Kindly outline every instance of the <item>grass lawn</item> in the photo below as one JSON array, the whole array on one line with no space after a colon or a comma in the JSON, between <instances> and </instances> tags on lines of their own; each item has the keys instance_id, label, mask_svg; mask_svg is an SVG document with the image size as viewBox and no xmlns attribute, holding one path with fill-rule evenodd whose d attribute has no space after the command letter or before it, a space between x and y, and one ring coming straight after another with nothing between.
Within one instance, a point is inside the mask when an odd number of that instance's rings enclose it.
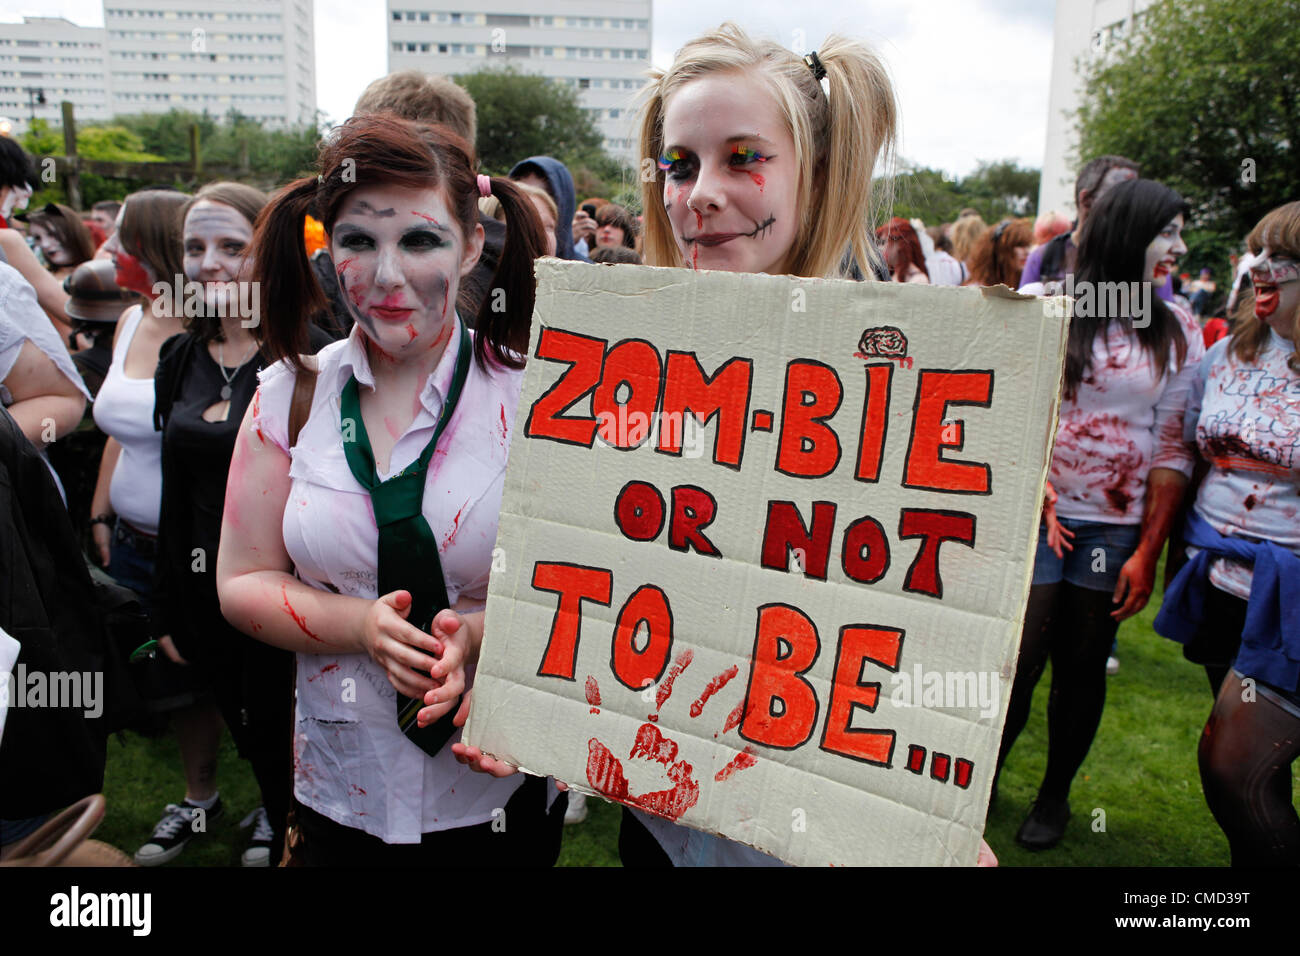
<instances>
[{"instance_id":1,"label":"grass lawn","mask_svg":"<svg viewBox=\"0 0 1300 956\"><path fill-rule=\"evenodd\" d=\"M1207 808L1201 790L1196 759L1197 740L1213 702L1203 670L1183 660L1180 647L1156 634L1150 626L1161 601L1159 589L1146 610L1119 629L1121 672L1109 679L1107 705L1098 736L1070 794L1073 813L1064 841L1053 850L1033 854L1014 843L1014 836L1037 791L1046 757L1045 707L1051 672L1045 673L1035 697L1033 714L1002 774L999 797L988 818L986 837L1004 866L1227 866L1228 846ZM181 800L184 788L174 739L147 739L128 733L123 744L110 739L105 788L109 811L96 836L132 853L149 836L166 802ZM246 838L236 824L259 803L251 770L236 757L228 734L223 741L218 777L227 816L211 825L208 837L194 841L171 866L238 866ZM620 807L589 797L589 817L583 824L566 828L561 866L616 866Z\"/></svg>"}]
</instances>

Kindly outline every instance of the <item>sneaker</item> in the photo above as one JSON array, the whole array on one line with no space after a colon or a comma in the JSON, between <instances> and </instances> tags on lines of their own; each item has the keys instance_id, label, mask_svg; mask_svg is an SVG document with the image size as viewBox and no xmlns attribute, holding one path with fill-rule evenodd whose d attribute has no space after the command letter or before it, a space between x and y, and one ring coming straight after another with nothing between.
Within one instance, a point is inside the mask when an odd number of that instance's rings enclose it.
<instances>
[{"instance_id":1,"label":"sneaker","mask_svg":"<svg viewBox=\"0 0 1300 956\"><path fill-rule=\"evenodd\" d=\"M1118 658L1114 656L1109 656L1106 665L1106 673L1108 676L1112 676L1118 673L1120 667L1120 663Z\"/></svg>"},{"instance_id":2,"label":"sneaker","mask_svg":"<svg viewBox=\"0 0 1300 956\"><path fill-rule=\"evenodd\" d=\"M253 826L253 833L248 845L241 858L242 865L246 867L269 867L274 834L264 807L259 807L244 818L240 824L240 830Z\"/></svg>"},{"instance_id":3,"label":"sneaker","mask_svg":"<svg viewBox=\"0 0 1300 956\"><path fill-rule=\"evenodd\" d=\"M147 867L160 865L168 862L180 854L190 839L197 835L194 826L197 814L203 814L204 832L225 813L219 797L215 804L206 811L185 800L182 805L170 804L166 805L163 817L154 829L151 839L137 850L134 856L136 864Z\"/></svg>"},{"instance_id":4,"label":"sneaker","mask_svg":"<svg viewBox=\"0 0 1300 956\"><path fill-rule=\"evenodd\" d=\"M1035 803L1028 817L1017 832L1015 839L1022 846L1031 850L1044 850L1055 846L1062 838L1071 813L1068 801L1064 801L1058 804L1048 802L1040 798Z\"/></svg>"},{"instance_id":5,"label":"sneaker","mask_svg":"<svg viewBox=\"0 0 1300 956\"><path fill-rule=\"evenodd\" d=\"M582 823L587 817L588 813L586 803L586 795L569 790L568 804L563 822L567 825Z\"/></svg>"}]
</instances>

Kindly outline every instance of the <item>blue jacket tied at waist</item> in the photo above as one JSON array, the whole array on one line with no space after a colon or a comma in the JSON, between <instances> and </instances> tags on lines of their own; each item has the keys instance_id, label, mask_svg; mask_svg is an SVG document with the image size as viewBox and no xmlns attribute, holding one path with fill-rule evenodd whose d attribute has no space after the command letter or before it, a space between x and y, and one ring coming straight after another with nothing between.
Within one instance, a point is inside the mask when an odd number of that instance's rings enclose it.
<instances>
[{"instance_id":1,"label":"blue jacket tied at waist","mask_svg":"<svg viewBox=\"0 0 1300 956\"><path fill-rule=\"evenodd\" d=\"M1185 528L1185 543L1201 549L1179 572L1167 590L1154 626L1158 633L1183 644L1192 639L1203 617L1210 564L1219 557L1253 564L1252 584L1240 647L1234 668L1244 675L1290 692L1300 688L1300 557L1273 542L1221 535L1193 509L1189 514Z\"/></svg>"}]
</instances>

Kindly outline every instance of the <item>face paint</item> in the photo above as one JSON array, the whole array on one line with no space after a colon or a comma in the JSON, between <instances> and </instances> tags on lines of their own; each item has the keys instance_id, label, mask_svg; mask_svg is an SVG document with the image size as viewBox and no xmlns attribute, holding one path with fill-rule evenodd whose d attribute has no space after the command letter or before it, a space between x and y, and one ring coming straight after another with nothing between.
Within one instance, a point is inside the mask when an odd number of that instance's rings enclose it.
<instances>
[{"instance_id":1,"label":"face paint","mask_svg":"<svg viewBox=\"0 0 1300 956\"><path fill-rule=\"evenodd\" d=\"M30 234L40 247L46 259L52 266L59 267L71 264L71 257L66 248L52 232L34 223L30 230Z\"/></svg>"},{"instance_id":2,"label":"face paint","mask_svg":"<svg viewBox=\"0 0 1300 956\"><path fill-rule=\"evenodd\" d=\"M1250 272L1255 294L1254 312L1256 317L1265 322L1286 340L1293 340L1296 313L1300 306L1300 262L1274 253L1265 247L1262 259L1250 268Z\"/></svg>"},{"instance_id":3,"label":"face paint","mask_svg":"<svg viewBox=\"0 0 1300 956\"><path fill-rule=\"evenodd\" d=\"M1171 220L1149 244L1145 253L1143 280L1162 287L1178 260L1188 250L1182 239L1181 232L1184 226L1184 216L1180 213Z\"/></svg>"},{"instance_id":4,"label":"face paint","mask_svg":"<svg viewBox=\"0 0 1300 956\"><path fill-rule=\"evenodd\" d=\"M673 93L665 105L663 123L664 150L658 165L665 175L664 204L683 260L696 268L738 272L781 272L787 270L797 229L796 207L799 169L794 165L794 140L766 83L753 73L713 73L690 81Z\"/></svg>"},{"instance_id":5,"label":"face paint","mask_svg":"<svg viewBox=\"0 0 1300 956\"><path fill-rule=\"evenodd\" d=\"M241 292L240 283L251 279L253 261L246 255L253 236L252 224L230 205L203 199L191 208L185 218L183 237L183 265L186 279L203 285L204 302L210 316L237 315Z\"/></svg>"},{"instance_id":6,"label":"face paint","mask_svg":"<svg viewBox=\"0 0 1300 956\"><path fill-rule=\"evenodd\" d=\"M119 249L112 254L116 270L115 282L119 287L153 297L154 278L150 267L139 259Z\"/></svg>"},{"instance_id":7,"label":"face paint","mask_svg":"<svg viewBox=\"0 0 1300 956\"><path fill-rule=\"evenodd\" d=\"M345 201L331 234L331 248L346 306L377 352L399 361L405 354L426 354L432 344L437 344L454 320L454 309L448 307L456 295L460 277L474 267L481 249L481 238L467 245L441 189L411 189L400 187L369 187L355 190Z\"/></svg>"},{"instance_id":8,"label":"face paint","mask_svg":"<svg viewBox=\"0 0 1300 956\"><path fill-rule=\"evenodd\" d=\"M9 187L9 191L0 207L0 212L7 221L14 211L21 211L26 207L33 191L29 185L24 183L18 186Z\"/></svg>"}]
</instances>

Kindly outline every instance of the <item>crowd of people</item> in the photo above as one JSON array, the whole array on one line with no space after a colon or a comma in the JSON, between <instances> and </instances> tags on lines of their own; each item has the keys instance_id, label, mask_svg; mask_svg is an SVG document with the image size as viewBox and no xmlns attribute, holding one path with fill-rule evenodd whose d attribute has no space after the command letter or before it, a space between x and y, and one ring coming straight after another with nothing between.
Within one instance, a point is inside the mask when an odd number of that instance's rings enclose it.
<instances>
[{"instance_id":1,"label":"crowd of people","mask_svg":"<svg viewBox=\"0 0 1300 956\"><path fill-rule=\"evenodd\" d=\"M729 24L685 44L667 69L653 71L642 113L641 150L659 170L641 183L641 214L598 197L578 201L570 171L552 156L525 156L503 177L478 169L474 101L449 79L406 71L374 81L322 145L317 170L268 194L237 182L144 189L81 214L58 203L19 213L38 184L31 156L0 136L0 453L6 534L24 547L5 549L0 575L19 582L0 622L27 668L117 673L115 707L98 723L15 710L0 742L0 856L103 781L105 733L123 727L174 736L184 779L151 781L160 792L181 792L134 855L146 867L174 860L206 823L223 815L217 752L224 728L254 772L262 804L247 813L244 864L369 865L553 865L565 825L585 818L584 799L460 743L478 650L509 447L496 436L514 416L533 315L535 258L937 285L1002 286L1041 296L1114 282L1157 290L1121 311L1077 313L1070 325L1061 403L1019 657L997 768L1010 759L1047 660L1052 662L1047 771L1017 842L1047 850L1065 835L1071 784L1098 731L1120 623L1147 605L1165 546L1168 588L1155 626L1205 669L1214 699L1198 753L1205 796L1238 865L1300 864L1300 820L1291 801L1291 766L1300 748L1300 524L1300 201L1272 210L1250 234L1229 302L1208 273L1177 286L1189 205L1122 156L1097 157L1078 171L1075 219L1055 213L988 224L973 210L933 227L889 215L872 182L891 162L899 115L884 65L863 43L835 35L805 58ZM627 866L777 863L750 848L625 807L617 847ZM58 747L68 767L46 773L43 755ZM511 819L503 834L492 823L498 807Z\"/></svg>"}]
</instances>

